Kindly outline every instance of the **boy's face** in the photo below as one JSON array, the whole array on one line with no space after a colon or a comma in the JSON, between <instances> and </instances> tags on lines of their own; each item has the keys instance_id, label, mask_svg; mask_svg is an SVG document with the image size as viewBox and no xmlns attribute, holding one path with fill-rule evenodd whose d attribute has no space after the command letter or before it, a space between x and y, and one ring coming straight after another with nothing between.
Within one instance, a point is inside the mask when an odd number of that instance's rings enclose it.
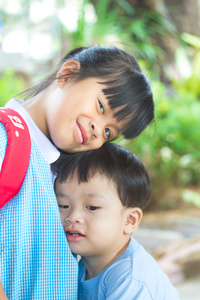
<instances>
[{"instance_id":1,"label":"boy's face","mask_svg":"<svg viewBox=\"0 0 200 300\"><path fill-rule=\"evenodd\" d=\"M55 190L60 211L62 222L70 248L73 253L81 255L83 257L97 257L101 258L117 253L122 249L129 239L129 235L124 234L124 229L127 219L127 208L123 207L118 195L116 188L113 182L100 174L97 174L87 182L79 184L76 176L65 182L61 183L56 180L55 185Z\"/></svg>"}]
</instances>

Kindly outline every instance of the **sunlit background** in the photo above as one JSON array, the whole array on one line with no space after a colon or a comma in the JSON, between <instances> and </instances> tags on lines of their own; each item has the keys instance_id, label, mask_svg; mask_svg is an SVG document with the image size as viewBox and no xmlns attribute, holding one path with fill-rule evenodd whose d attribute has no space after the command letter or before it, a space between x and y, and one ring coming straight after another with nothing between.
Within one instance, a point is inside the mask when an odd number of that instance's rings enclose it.
<instances>
[{"instance_id":1,"label":"sunlit background","mask_svg":"<svg viewBox=\"0 0 200 300\"><path fill-rule=\"evenodd\" d=\"M156 121L135 141L118 141L119 143L135 152L144 162L150 174L152 183L152 196L137 237L155 257L159 259L173 282L180 285L184 282L200 275L200 209L200 70L200 0L151 0L147 1L143 0L62 0L0 0L0 105L2 106L12 97L19 93L44 76L58 61L62 55L76 47L93 45L97 43L101 45L116 45L134 54L151 82L154 95L156 110ZM187 298L187 289L185 288L182 299L197 299L194 295ZM167 260L169 252L173 258ZM181 257L180 250L184 253Z\"/></svg>"}]
</instances>

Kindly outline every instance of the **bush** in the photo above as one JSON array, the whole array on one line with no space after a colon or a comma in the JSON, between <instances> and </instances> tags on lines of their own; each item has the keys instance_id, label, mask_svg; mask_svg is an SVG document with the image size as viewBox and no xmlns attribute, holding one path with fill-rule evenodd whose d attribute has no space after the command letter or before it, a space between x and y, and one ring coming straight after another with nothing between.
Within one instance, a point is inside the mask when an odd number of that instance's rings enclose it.
<instances>
[{"instance_id":1,"label":"bush","mask_svg":"<svg viewBox=\"0 0 200 300\"><path fill-rule=\"evenodd\" d=\"M177 205L176 200L185 199L183 191L192 186L197 188L200 184L200 178L199 174L200 166L200 123L199 119L200 113L200 102L196 95L184 88L184 83L182 83L181 88L174 84L170 89L160 82L154 82L153 86L154 92L156 112L157 118L155 124L152 124L136 141L122 141L123 144L137 154L142 159L150 173L153 189L152 198L152 202L156 202L159 207L159 201L163 209L163 200L161 204L161 199L166 200L164 207ZM176 189L176 193L167 193L171 188Z\"/></svg>"},{"instance_id":2,"label":"bush","mask_svg":"<svg viewBox=\"0 0 200 300\"><path fill-rule=\"evenodd\" d=\"M18 93L22 92L25 89L27 77L26 79L24 74L22 74L18 73L13 70L4 70L0 75L0 89L1 93L0 94L0 106L4 106L6 102L8 102L9 99L13 97Z\"/></svg>"}]
</instances>

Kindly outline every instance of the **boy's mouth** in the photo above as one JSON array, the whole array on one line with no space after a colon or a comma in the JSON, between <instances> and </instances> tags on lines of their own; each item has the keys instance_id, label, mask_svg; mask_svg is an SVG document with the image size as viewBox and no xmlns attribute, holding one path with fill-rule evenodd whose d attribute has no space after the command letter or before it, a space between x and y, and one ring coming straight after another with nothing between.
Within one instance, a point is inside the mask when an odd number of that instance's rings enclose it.
<instances>
[{"instance_id":1,"label":"boy's mouth","mask_svg":"<svg viewBox=\"0 0 200 300\"><path fill-rule=\"evenodd\" d=\"M79 134L81 144L85 144L86 143L88 139L87 134L85 130L78 121L76 122L78 129L79 133L78 136Z\"/></svg>"},{"instance_id":2,"label":"boy's mouth","mask_svg":"<svg viewBox=\"0 0 200 300\"><path fill-rule=\"evenodd\" d=\"M78 232L69 231L66 233L72 236L85 236L83 235L82 234Z\"/></svg>"},{"instance_id":3,"label":"boy's mouth","mask_svg":"<svg viewBox=\"0 0 200 300\"><path fill-rule=\"evenodd\" d=\"M68 241L75 242L80 240L86 236L84 235L78 231L69 230L65 230L66 236L68 240Z\"/></svg>"}]
</instances>

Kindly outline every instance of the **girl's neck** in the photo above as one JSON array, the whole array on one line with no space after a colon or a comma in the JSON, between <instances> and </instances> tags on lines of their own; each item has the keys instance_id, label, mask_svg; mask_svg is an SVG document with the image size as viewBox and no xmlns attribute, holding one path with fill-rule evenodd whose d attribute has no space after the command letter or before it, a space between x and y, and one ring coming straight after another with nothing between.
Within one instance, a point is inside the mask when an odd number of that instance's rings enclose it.
<instances>
[{"instance_id":1,"label":"girl's neck","mask_svg":"<svg viewBox=\"0 0 200 300\"><path fill-rule=\"evenodd\" d=\"M46 124L45 119L44 97L44 94L43 92L26 101L22 104L24 108L29 114L32 119L40 130L49 138Z\"/></svg>"}]
</instances>

